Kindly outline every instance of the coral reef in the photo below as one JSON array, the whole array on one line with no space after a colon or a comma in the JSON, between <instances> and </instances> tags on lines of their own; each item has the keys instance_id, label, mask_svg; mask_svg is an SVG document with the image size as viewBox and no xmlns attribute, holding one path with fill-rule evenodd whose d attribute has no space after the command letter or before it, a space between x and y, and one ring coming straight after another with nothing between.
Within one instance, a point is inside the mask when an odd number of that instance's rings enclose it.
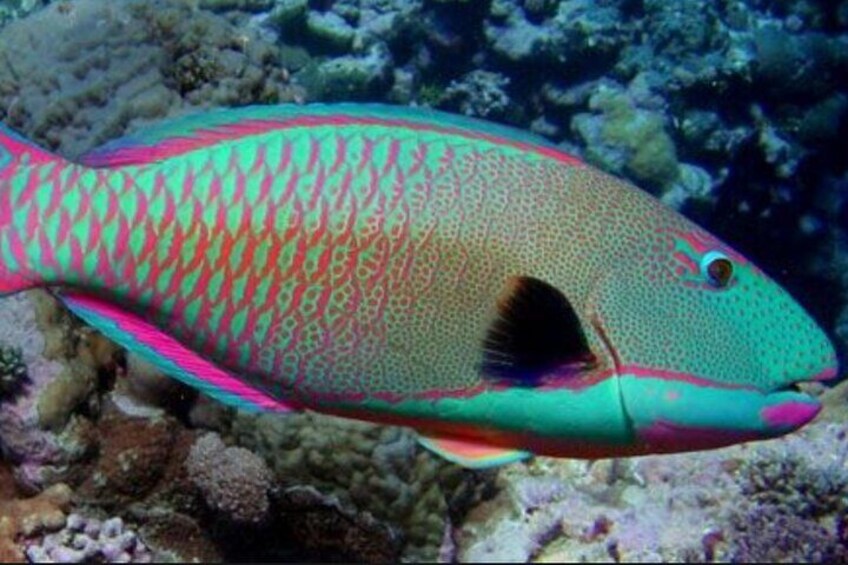
<instances>
[{"instance_id":1,"label":"coral reef","mask_svg":"<svg viewBox=\"0 0 848 565\"><path fill-rule=\"evenodd\" d=\"M70 508L72 492L68 486L63 484L55 484L33 498L17 498L9 473L4 467L0 471L0 562L23 562L25 558L19 539L30 538L49 532L58 530L64 526L66 521L66 513Z\"/></svg>"},{"instance_id":2,"label":"coral reef","mask_svg":"<svg viewBox=\"0 0 848 565\"><path fill-rule=\"evenodd\" d=\"M48 0L5 0L0 3L0 28L8 22L22 17L44 6Z\"/></svg>"},{"instance_id":3,"label":"coral reef","mask_svg":"<svg viewBox=\"0 0 848 565\"><path fill-rule=\"evenodd\" d=\"M476 507L453 535L456 545L451 556L464 561L529 560L560 562L583 561L724 561L817 561L844 560L848 546L838 529L846 510L845 490L848 453L844 446L845 425L822 419L795 435L761 444L747 444L714 451L668 456L653 456L588 463L539 458L526 467L512 466L500 474L503 488L497 497Z\"/></svg>"},{"instance_id":4,"label":"coral reef","mask_svg":"<svg viewBox=\"0 0 848 565\"><path fill-rule=\"evenodd\" d=\"M316 70L314 82L306 82L307 88L322 99L330 101L372 99L386 90L390 84L392 63L391 56L388 50L380 44L375 44L363 55L347 55L328 60L320 64Z\"/></svg>"},{"instance_id":5,"label":"coral reef","mask_svg":"<svg viewBox=\"0 0 848 565\"><path fill-rule=\"evenodd\" d=\"M475 70L464 76L461 80L451 82L438 102L440 106L457 111L466 115L487 118L494 118L505 115L510 104L510 100L504 89L509 85L509 79L502 74L479 70Z\"/></svg>"},{"instance_id":6,"label":"coral reef","mask_svg":"<svg viewBox=\"0 0 848 565\"><path fill-rule=\"evenodd\" d=\"M592 162L620 175L629 176L646 188L661 189L669 186L679 178L680 172L675 146L667 132L662 114L634 106L634 95L601 83L596 92L589 100L589 108L598 114L577 114L572 122L575 130L587 143L586 157Z\"/></svg>"},{"instance_id":7,"label":"coral reef","mask_svg":"<svg viewBox=\"0 0 848 565\"><path fill-rule=\"evenodd\" d=\"M817 522L804 517L786 513L778 507L766 504L751 507L745 512L733 516L730 521L730 525L736 532L728 553L731 561L737 563L794 562L817 563L845 563L848 559L848 546L831 531Z\"/></svg>"},{"instance_id":8,"label":"coral reef","mask_svg":"<svg viewBox=\"0 0 848 565\"><path fill-rule=\"evenodd\" d=\"M103 521L73 513L68 515L63 529L57 532L47 534L37 543L29 543L26 550L26 557L31 562L48 562L71 563L96 562L115 563L148 563L152 561L151 553L134 531L126 528L121 518L113 518Z\"/></svg>"},{"instance_id":9,"label":"coral reef","mask_svg":"<svg viewBox=\"0 0 848 565\"><path fill-rule=\"evenodd\" d=\"M99 401L96 392L98 381L98 367L108 363L109 349L101 351L87 331L82 329L58 308L54 300L41 290L30 293L4 298L0 311L0 341L20 347L20 357L27 369L28 378L15 397L7 399L0 414L0 446L5 457L16 464L15 473L20 484L34 491L58 482L74 480L82 471L78 465L91 457L95 446L91 420L83 414L97 412Z\"/></svg>"},{"instance_id":10,"label":"coral reef","mask_svg":"<svg viewBox=\"0 0 848 565\"><path fill-rule=\"evenodd\" d=\"M270 505L268 494L271 488L272 474L262 459L246 449L238 447L226 447L217 434L209 433L198 439L192 447L185 464L192 481L201 491L208 506L229 521L236 523L258 523L267 519Z\"/></svg>"},{"instance_id":11,"label":"coral reef","mask_svg":"<svg viewBox=\"0 0 848 565\"><path fill-rule=\"evenodd\" d=\"M203 501L186 471L186 462L196 438L194 433L185 429L180 422L160 409L126 397L117 388L104 397L103 406L96 430L97 456L85 467L86 473L75 489L75 499L82 508L93 509L112 517L121 517L139 533L154 560L199 561L219 561L221 557L219 550L200 525L205 518Z\"/></svg>"},{"instance_id":12,"label":"coral reef","mask_svg":"<svg viewBox=\"0 0 848 565\"><path fill-rule=\"evenodd\" d=\"M294 486L283 490L278 499L278 505L285 509L280 517L290 535L319 556L344 556L353 561L377 563L382 562L397 562L401 555L402 540L396 529L375 519L368 512L357 512L340 504L335 497L323 494L313 487L305 486Z\"/></svg>"},{"instance_id":13,"label":"coral reef","mask_svg":"<svg viewBox=\"0 0 848 565\"><path fill-rule=\"evenodd\" d=\"M72 158L141 124L190 110L191 106L228 106L286 101L301 97L303 93L289 84L287 71L278 65L278 49L248 26L238 26L210 12L193 10L188 3L174 1L150 2L135 0L118 3L82 0L53 4L23 20L15 21L2 30L0 43L0 120L64 155ZM32 30L52 29L50 34L32 33Z\"/></svg>"},{"instance_id":14,"label":"coral reef","mask_svg":"<svg viewBox=\"0 0 848 565\"><path fill-rule=\"evenodd\" d=\"M466 472L420 450L413 432L401 428L381 427L361 422L307 413L283 417L268 415L239 415L234 422L232 432L236 442L264 457L282 486L312 485L323 495L334 498L349 513L367 513L397 529L403 537L403 555L410 559L435 559L452 516L461 516L467 508L490 490L493 474Z\"/></svg>"},{"instance_id":15,"label":"coral reef","mask_svg":"<svg viewBox=\"0 0 848 565\"><path fill-rule=\"evenodd\" d=\"M179 424L172 418L162 416L154 418L127 416L108 403L98 424L98 456L89 468L89 472L77 489L81 499L109 506L119 508L133 502L143 500L157 489L170 488L169 482L178 482L171 467L182 462L185 456L185 443L190 440L181 433Z\"/></svg>"}]
</instances>

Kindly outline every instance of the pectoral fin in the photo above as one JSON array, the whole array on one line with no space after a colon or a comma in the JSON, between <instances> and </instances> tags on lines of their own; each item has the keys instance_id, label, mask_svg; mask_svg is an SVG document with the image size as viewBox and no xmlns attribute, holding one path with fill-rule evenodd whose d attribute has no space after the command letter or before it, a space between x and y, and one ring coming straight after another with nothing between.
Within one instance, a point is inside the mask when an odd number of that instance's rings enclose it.
<instances>
[{"instance_id":1,"label":"pectoral fin","mask_svg":"<svg viewBox=\"0 0 848 565\"><path fill-rule=\"evenodd\" d=\"M525 460L533 455L528 452L514 449L492 446L479 441L455 438L419 436L418 440L421 445L445 459L461 466L473 469L485 469L520 461Z\"/></svg>"},{"instance_id":2,"label":"pectoral fin","mask_svg":"<svg viewBox=\"0 0 848 565\"><path fill-rule=\"evenodd\" d=\"M483 345L482 375L520 386L536 386L546 374L568 368L576 373L595 362L595 358L588 345L579 317L565 295L559 289L544 281L530 276L519 276L509 280L497 302L497 316L489 329Z\"/></svg>"}]
</instances>

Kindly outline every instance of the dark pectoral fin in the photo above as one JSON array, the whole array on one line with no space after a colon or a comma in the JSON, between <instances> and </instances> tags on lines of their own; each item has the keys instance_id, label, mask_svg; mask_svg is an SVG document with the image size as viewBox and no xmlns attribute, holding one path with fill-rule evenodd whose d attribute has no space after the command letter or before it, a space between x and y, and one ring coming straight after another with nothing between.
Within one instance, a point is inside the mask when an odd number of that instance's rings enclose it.
<instances>
[{"instance_id":1,"label":"dark pectoral fin","mask_svg":"<svg viewBox=\"0 0 848 565\"><path fill-rule=\"evenodd\" d=\"M593 361L594 357L589 348L579 319L565 295L553 286L536 278L523 276L511 278L497 304L498 316L489 329L484 342L483 375L497 379L505 379L512 383L531 387L538 383L540 378L560 367L569 365L577 367Z\"/></svg>"}]
</instances>

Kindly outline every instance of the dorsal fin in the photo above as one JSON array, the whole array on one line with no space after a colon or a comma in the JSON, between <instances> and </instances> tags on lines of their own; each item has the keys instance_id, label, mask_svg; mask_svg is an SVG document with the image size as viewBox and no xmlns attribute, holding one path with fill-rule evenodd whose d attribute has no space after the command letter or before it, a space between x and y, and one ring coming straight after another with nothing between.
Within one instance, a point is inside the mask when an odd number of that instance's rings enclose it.
<instances>
[{"instance_id":1,"label":"dorsal fin","mask_svg":"<svg viewBox=\"0 0 848 565\"><path fill-rule=\"evenodd\" d=\"M107 143L83 156L79 161L86 166L107 167L148 164L222 141L287 129L297 126L344 125L358 124L375 125L380 124L417 131L436 131L461 135L529 149L570 164L580 164L576 159L556 149L554 145L536 135L510 127L423 108L409 108L375 104L329 104L254 106L233 109L213 110L165 121L161 124Z\"/></svg>"},{"instance_id":2,"label":"dorsal fin","mask_svg":"<svg viewBox=\"0 0 848 565\"><path fill-rule=\"evenodd\" d=\"M540 379L550 372L565 366L571 366L576 370L584 368L595 359L588 346L579 318L564 294L551 285L534 277L522 276L510 278L496 306L498 314L488 331L484 344L482 371L484 376L507 381L512 384L531 386L539 384Z\"/></svg>"}]
</instances>

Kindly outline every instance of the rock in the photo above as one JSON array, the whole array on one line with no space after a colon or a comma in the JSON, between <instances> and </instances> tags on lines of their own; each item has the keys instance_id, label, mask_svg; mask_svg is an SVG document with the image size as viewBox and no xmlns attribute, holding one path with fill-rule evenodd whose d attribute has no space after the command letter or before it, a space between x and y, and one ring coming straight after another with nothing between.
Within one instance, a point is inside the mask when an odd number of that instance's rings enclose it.
<instances>
[{"instance_id":1,"label":"rock","mask_svg":"<svg viewBox=\"0 0 848 565\"><path fill-rule=\"evenodd\" d=\"M662 192L678 179L680 174L675 145L665 129L665 120L661 114L636 107L626 93L620 90L602 87L590 98L590 108L600 113L594 114L579 114L572 119L572 127L583 139L587 146L585 156L593 163L608 171L629 177L646 189Z\"/></svg>"},{"instance_id":2,"label":"rock","mask_svg":"<svg viewBox=\"0 0 848 565\"><path fill-rule=\"evenodd\" d=\"M505 90L510 81L502 74L479 70L473 70L460 80L451 82L441 98L440 107L451 110L458 111L464 115L495 119L504 117L511 103L508 95Z\"/></svg>"},{"instance_id":3,"label":"rock","mask_svg":"<svg viewBox=\"0 0 848 565\"><path fill-rule=\"evenodd\" d=\"M58 482L72 481L85 471L79 465L91 457L95 447L91 421L76 414L77 409L96 406L97 365L94 357L82 355L85 344L79 340L79 326L43 291L32 291L0 299L0 342L11 344L20 349L21 359L27 368L28 379L14 398L7 398L0 411L0 441L5 457L16 462L15 475L22 487L36 491Z\"/></svg>"},{"instance_id":4,"label":"rock","mask_svg":"<svg viewBox=\"0 0 848 565\"><path fill-rule=\"evenodd\" d=\"M27 558L32 562L86 563L95 562L116 563L120 562L149 563L153 558L151 552L132 529L127 528L120 517L114 517L102 522L94 518L86 517L79 514L69 514L64 529L43 536L38 543L29 543L26 550Z\"/></svg>"},{"instance_id":5,"label":"rock","mask_svg":"<svg viewBox=\"0 0 848 565\"><path fill-rule=\"evenodd\" d=\"M692 203L707 204L714 198L713 190L716 184L708 172L701 167L685 163L681 163L679 167L680 173L679 179L662 195L662 201L666 204L679 210L686 204Z\"/></svg>"},{"instance_id":6,"label":"rock","mask_svg":"<svg viewBox=\"0 0 848 565\"><path fill-rule=\"evenodd\" d=\"M20 542L22 536L30 537L58 530L65 525L67 512L70 506L72 492L68 485L56 484L35 497L22 499L3 496L0 500L0 562L24 562L24 554Z\"/></svg>"},{"instance_id":7,"label":"rock","mask_svg":"<svg viewBox=\"0 0 848 565\"><path fill-rule=\"evenodd\" d=\"M306 26L312 40L320 49L330 52L343 53L351 47L356 31L342 18L334 12L324 12L310 11L307 16Z\"/></svg>"},{"instance_id":8,"label":"rock","mask_svg":"<svg viewBox=\"0 0 848 565\"><path fill-rule=\"evenodd\" d=\"M315 78L314 89L323 100L355 100L372 98L388 90L391 84L392 72L392 60L388 49L382 44L374 44L364 56L344 56L331 59L319 65Z\"/></svg>"}]
</instances>

